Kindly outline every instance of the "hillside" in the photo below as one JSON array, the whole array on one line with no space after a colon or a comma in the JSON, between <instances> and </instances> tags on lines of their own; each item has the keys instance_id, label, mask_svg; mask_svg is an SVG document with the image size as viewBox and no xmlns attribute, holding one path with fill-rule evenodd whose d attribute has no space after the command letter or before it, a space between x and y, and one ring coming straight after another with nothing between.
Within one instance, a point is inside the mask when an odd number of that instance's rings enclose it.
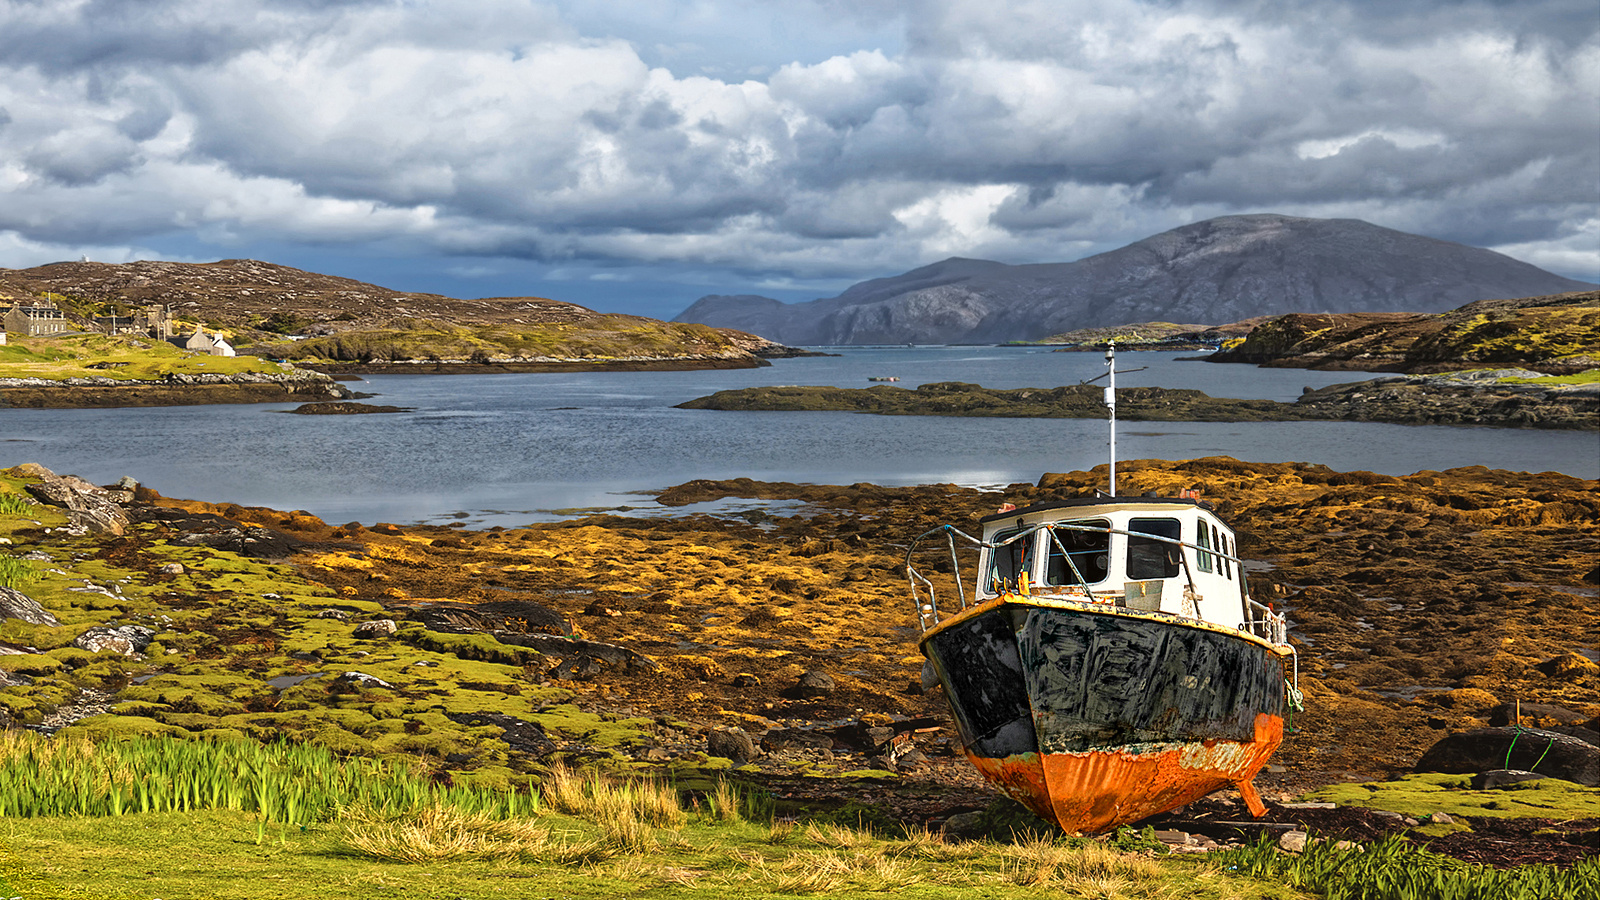
<instances>
[{"instance_id":1,"label":"hillside","mask_svg":"<svg viewBox=\"0 0 1600 900\"><path fill-rule=\"evenodd\" d=\"M0 269L0 300L48 296L82 326L98 315L128 315L144 304L163 304L187 329L198 323L229 334L235 345L262 354L321 363L397 364L411 361L433 365L495 363L535 368L575 361L594 366L663 362L672 365L761 365L755 354L782 351L759 337L696 325L671 324L648 318L605 314L574 304L538 297L465 299L403 291L254 260L227 260L199 264L150 261L127 263L63 262L22 270Z\"/></svg>"},{"instance_id":2,"label":"hillside","mask_svg":"<svg viewBox=\"0 0 1600 900\"><path fill-rule=\"evenodd\" d=\"M1483 300L1437 315L1400 314L1286 315L1261 324L1241 343L1210 356L1207 361L1252 363L1271 367L1423 373L1502 366L1518 366L1554 374L1568 374L1600 367L1600 290L1506 300Z\"/></svg>"},{"instance_id":3,"label":"hillside","mask_svg":"<svg viewBox=\"0 0 1600 900\"><path fill-rule=\"evenodd\" d=\"M1156 321L1217 323L1285 313L1440 312L1477 300L1558 293L1594 288L1491 251L1386 229L1362 221L1301 218L1266 214L1222 217L1171 230L1109 252L1072 262L1012 266L993 261L953 258L900 275L858 283L836 297L792 305L761 297L708 296L698 301L675 320L738 328L787 344L947 343L1034 340L1077 329Z\"/></svg>"}]
</instances>

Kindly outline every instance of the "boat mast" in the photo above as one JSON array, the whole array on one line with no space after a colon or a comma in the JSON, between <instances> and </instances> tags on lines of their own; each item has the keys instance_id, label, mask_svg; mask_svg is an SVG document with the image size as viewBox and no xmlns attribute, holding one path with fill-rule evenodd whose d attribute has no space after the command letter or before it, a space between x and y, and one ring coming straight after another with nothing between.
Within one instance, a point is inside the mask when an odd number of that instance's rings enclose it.
<instances>
[{"instance_id":1,"label":"boat mast","mask_svg":"<svg viewBox=\"0 0 1600 900\"><path fill-rule=\"evenodd\" d=\"M1116 494L1116 408L1115 393L1116 389L1115 352L1115 345L1113 341L1108 344L1105 354L1105 360L1109 377L1108 385L1104 392L1104 402L1109 411L1109 495L1114 498Z\"/></svg>"}]
</instances>

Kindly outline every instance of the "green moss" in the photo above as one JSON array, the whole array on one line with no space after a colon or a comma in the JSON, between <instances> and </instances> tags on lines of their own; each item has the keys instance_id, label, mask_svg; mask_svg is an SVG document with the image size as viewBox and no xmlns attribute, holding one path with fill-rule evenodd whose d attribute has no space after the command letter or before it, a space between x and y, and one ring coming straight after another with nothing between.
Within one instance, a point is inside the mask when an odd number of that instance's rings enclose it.
<instances>
[{"instance_id":1,"label":"green moss","mask_svg":"<svg viewBox=\"0 0 1600 900\"><path fill-rule=\"evenodd\" d=\"M1470 790L1467 775L1418 774L1389 782L1335 785L1307 795L1307 799L1388 810L1419 818L1442 812L1452 816L1537 817L1570 819L1600 817L1600 788L1591 788L1552 778L1529 781L1499 789L1479 791Z\"/></svg>"}]
</instances>

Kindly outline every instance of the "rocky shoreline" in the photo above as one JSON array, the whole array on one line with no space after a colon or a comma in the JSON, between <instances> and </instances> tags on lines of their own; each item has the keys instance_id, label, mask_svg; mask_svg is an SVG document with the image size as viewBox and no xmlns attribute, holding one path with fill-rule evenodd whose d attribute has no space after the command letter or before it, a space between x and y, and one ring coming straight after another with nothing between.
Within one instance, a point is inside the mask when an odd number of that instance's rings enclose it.
<instances>
[{"instance_id":1,"label":"rocky shoreline","mask_svg":"<svg viewBox=\"0 0 1600 900\"><path fill-rule=\"evenodd\" d=\"M588 359L534 358L493 358L480 362L468 360L427 360L419 359L377 362L337 362L322 360L295 360L297 365L329 376L502 374L517 373L628 372L740 369L766 367L772 364L760 355L741 353L737 355L716 356L712 355L659 357L649 356Z\"/></svg>"},{"instance_id":2,"label":"rocky shoreline","mask_svg":"<svg viewBox=\"0 0 1600 900\"><path fill-rule=\"evenodd\" d=\"M510 783L556 760L603 760L676 772L732 768L785 803L812 809L865 804L882 815L936 828L993 807L997 796L964 760L942 696L923 687L904 583L905 542L939 523L970 523L1001 501L996 494L944 485L898 488L696 480L662 493L663 504L682 504L729 496L794 501L781 513L644 519L604 516L512 529L330 525L306 513L168 499L126 480L106 489L27 465L0 472L0 493L28 498L0 506L0 551L32 565L39 578L0 596L8 623L0 657L0 712L11 724L93 735L166 734L312 740L348 753L428 759L445 778ZM1407 773L1448 735L1490 731L1504 760L1507 724L1583 735L1598 724L1600 575L1592 556L1600 483L1472 468L1395 478L1299 463L1255 464L1217 458L1178 462L1127 461L1118 466L1125 492L1199 490L1239 528L1254 593L1290 613L1307 704L1261 785L1277 816L1319 827L1406 829L1400 818L1283 806L1305 790ZM1103 467L1010 486L1002 498L1019 504L1086 494L1104 483ZM1196 835L1241 819L1236 800L1224 794L1171 827Z\"/></svg>"},{"instance_id":3,"label":"rocky shoreline","mask_svg":"<svg viewBox=\"0 0 1600 900\"><path fill-rule=\"evenodd\" d=\"M137 380L102 377L76 377L59 380L35 378L0 378L0 408L46 409L177 406L182 405L301 402L309 400L347 400L359 396L325 374L301 368L280 374L248 372L228 375L207 373L197 374L176 373L159 380Z\"/></svg>"},{"instance_id":4,"label":"rocky shoreline","mask_svg":"<svg viewBox=\"0 0 1600 900\"><path fill-rule=\"evenodd\" d=\"M1600 383L1572 384L1517 383L1506 378L1539 378L1539 373L1521 370L1499 370L1428 376L1400 376L1309 390L1293 404L1268 400L1213 398L1195 389L1127 388L1118 391L1118 417L1130 421L1362 421L1425 425L1463 425L1557 429L1600 430ZM1051 418L1104 418L1101 387L1087 385L999 390L957 382L941 382L906 388L763 387L723 391L679 404L678 408L733 411L843 411L890 415Z\"/></svg>"}]
</instances>

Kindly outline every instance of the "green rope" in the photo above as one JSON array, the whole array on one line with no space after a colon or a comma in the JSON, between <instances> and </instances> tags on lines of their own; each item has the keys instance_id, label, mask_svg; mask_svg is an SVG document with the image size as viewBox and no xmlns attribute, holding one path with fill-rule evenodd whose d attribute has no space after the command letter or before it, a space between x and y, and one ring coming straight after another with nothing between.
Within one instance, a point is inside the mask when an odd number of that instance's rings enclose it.
<instances>
[{"instance_id":1,"label":"green rope","mask_svg":"<svg viewBox=\"0 0 1600 900\"><path fill-rule=\"evenodd\" d=\"M1544 751L1536 761L1529 769L1530 772L1534 770L1537 766L1545 757L1556 742L1556 737L1551 737Z\"/></svg>"},{"instance_id":2,"label":"green rope","mask_svg":"<svg viewBox=\"0 0 1600 900\"><path fill-rule=\"evenodd\" d=\"M1511 755L1523 731L1519 723L1513 726L1513 738L1508 748L1505 760L1502 768L1506 769L1510 769L1510 761Z\"/></svg>"}]
</instances>

